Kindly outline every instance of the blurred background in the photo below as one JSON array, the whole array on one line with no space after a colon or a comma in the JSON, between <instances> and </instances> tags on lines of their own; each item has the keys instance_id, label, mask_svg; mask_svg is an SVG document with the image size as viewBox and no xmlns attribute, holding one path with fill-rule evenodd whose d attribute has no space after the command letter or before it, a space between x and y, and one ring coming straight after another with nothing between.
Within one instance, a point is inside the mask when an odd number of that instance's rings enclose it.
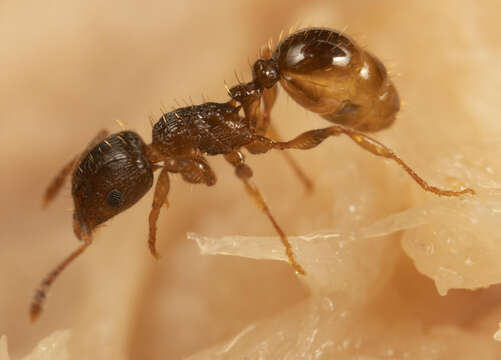
<instances>
[{"instance_id":1,"label":"blurred background","mask_svg":"<svg viewBox=\"0 0 501 360\"><path fill-rule=\"evenodd\" d=\"M404 102L403 110L394 126L376 137L392 147L426 178L434 178L433 171L426 166L436 155L423 148L423 144L440 144L444 149L500 131L495 106L500 96L501 73L497 64L501 48L497 1L441 1L406 2L396 1L288 1L254 0L199 2L195 1L102 2L98 1L0 1L0 334L8 335L10 352L15 359L25 354L41 339L57 329L73 328L70 350L75 358L112 359L179 359L229 338L250 323L268 317L306 298L309 294L286 263L200 255L196 244L186 239L187 230L218 237L225 234L270 235L274 230L249 200L231 168L219 158L209 159L219 177L216 187L190 186L174 176L169 197L171 207L161 213L158 246L163 259L155 261L147 250L147 217L153 194L148 194L140 203L99 229L92 247L59 278L52 290L44 313L34 326L28 322L28 308L33 293L43 276L79 245L73 234L69 185L47 210L41 211L41 196L54 175L102 128L119 132L118 120L139 133L148 143L151 139L150 117L156 121L164 107L168 110L178 102L202 102L202 94L212 101L227 101L223 82L236 83L234 71L250 80L248 61L255 61L259 47L289 27L322 26L342 29L385 62ZM388 182L387 174L399 174L390 180L397 189L407 189L406 175L398 171L381 172L381 163L342 139L312 151L294 154L315 181L318 190L309 197L278 153L248 158L257 182L287 234L300 234L328 228L353 228L406 208L414 200L403 193L377 192L379 184ZM327 123L299 107L282 92L272 115L275 123L285 139ZM354 217L338 198L354 198L359 209ZM362 164L367 177L352 182L353 164ZM359 198L357 185L374 188L371 199ZM363 202L377 200L377 212Z\"/></svg>"}]
</instances>

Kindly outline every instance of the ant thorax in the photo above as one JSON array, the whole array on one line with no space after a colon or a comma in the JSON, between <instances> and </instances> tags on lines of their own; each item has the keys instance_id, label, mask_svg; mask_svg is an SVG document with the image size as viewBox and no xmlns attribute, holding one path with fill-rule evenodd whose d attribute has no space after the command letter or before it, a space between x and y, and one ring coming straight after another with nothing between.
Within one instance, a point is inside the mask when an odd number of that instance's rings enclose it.
<instances>
[{"instance_id":1,"label":"ant thorax","mask_svg":"<svg viewBox=\"0 0 501 360\"><path fill-rule=\"evenodd\" d=\"M239 116L240 107L227 103L217 103L208 103L180 108L164 114L154 126L152 133L152 147L164 156L175 157L191 156L192 152L197 152L211 155L226 154L247 144L252 140L253 136L248 120Z\"/></svg>"}]
</instances>

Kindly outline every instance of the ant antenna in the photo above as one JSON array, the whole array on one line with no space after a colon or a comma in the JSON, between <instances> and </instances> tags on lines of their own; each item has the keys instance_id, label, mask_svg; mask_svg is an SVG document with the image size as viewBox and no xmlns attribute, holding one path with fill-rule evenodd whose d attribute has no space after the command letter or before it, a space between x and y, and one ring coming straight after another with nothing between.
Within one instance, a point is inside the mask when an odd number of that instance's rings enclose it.
<instances>
[{"instance_id":1,"label":"ant antenna","mask_svg":"<svg viewBox=\"0 0 501 360\"><path fill-rule=\"evenodd\" d=\"M86 250L88 246L92 243L90 237L84 238L84 244L72 253L52 271L46 276L39 286L32 301L30 309L30 318L32 322L35 322L38 318L42 310L43 306L47 293L50 288L52 284L63 270L74 260Z\"/></svg>"}]
</instances>

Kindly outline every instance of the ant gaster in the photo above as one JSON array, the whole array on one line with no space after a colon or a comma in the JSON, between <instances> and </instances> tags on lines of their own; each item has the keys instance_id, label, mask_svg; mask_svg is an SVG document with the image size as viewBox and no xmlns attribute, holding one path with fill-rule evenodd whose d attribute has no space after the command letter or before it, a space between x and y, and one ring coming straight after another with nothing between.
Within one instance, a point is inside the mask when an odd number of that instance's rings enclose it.
<instances>
[{"instance_id":1,"label":"ant gaster","mask_svg":"<svg viewBox=\"0 0 501 360\"><path fill-rule=\"evenodd\" d=\"M279 235L290 263L298 274L306 274L297 262L285 234L272 215L258 188L251 182L252 170L245 162L242 147L254 154L265 153L273 149L283 150L294 149L307 150L315 147L331 136L346 135L357 144L373 154L394 160L425 190L443 196L457 196L468 193L475 194L469 187L460 191L443 190L428 184L386 146L363 133L385 129L392 124L400 107L399 96L382 63L342 33L324 28L310 28L293 32L278 44L273 52L270 45L253 65L253 81L226 89L231 99L225 103L207 103L179 108L164 114L152 128L152 144L146 145L136 133L127 130L110 136L104 131L100 132L81 155L67 164L48 188L44 200L48 204L59 191L67 175L72 171L72 194L74 202L74 233L84 243L41 281L31 305L31 317L34 321L41 311L47 291L60 272L91 244L93 231L98 226L133 205L148 192L153 183L153 171L160 170L154 193L152 208L149 217L149 249L154 256L158 257L156 249L156 225L162 205L166 204L170 186L169 173L178 173L186 182L211 186L216 183L216 177L204 155L222 155L234 167L236 175L243 183L248 193L266 215ZM278 141L274 130L270 125L270 113L276 98L278 81L293 99L303 107L322 116L334 125L325 128L308 131L289 141ZM305 179L299 168L292 163L297 173Z\"/></svg>"}]
</instances>

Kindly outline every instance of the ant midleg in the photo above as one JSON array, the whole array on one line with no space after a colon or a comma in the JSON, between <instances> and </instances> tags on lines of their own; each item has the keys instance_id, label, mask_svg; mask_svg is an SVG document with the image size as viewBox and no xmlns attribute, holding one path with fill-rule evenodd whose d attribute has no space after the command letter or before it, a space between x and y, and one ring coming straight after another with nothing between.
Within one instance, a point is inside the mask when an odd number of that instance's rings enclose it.
<instances>
[{"instance_id":1,"label":"ant midleg","mask_svg":"<svg viewBox=\"0 0 501 360\"><path fill-rule=\"evenodd\" d=\"M188 182L194 184L204 183L208 186L211 186L215 184L217 180L217 178L214 172L205 158L200 156L187 160L182 160L183 162L180 172L183 179Z\"/></svg>"},{"instance_id":2,"label":"ant midleg","mask_svg":"<svg viewBox=\"0 0 501 360\"><path fill-rule=\"evenodd\" d=\"M475 194L473 189L467 188L460 191L444 190L430 185L422 178L390 149L376 140L358 131L338 125L334 125L326 128L308 131L301 134L292 140L287 142L279 142L263 137L259 137L256 141L263 152L266 148L283 150L288 149L296 149L305 150L313 148L317 146L327 138L333 136L337 136L344 134L348 136L357 144L366 150L377 156L381 156L395 161L425 190L436 194L440 196L459 196L465 194Z\"/></svg>"},{"instance_id":3,"label":"ant midleg","mask_svg":"<svg viewBox=\"0 0 501 360\"><path fill-rule=\"evenodd\" d=\"M162 205L167 204L167 196L169 192L170 186L170 181L169 177L168 168L164 167L161 171L158 177L157 182L155 186L154 196L151 210L149 216L149 234L148 243L150 251L153 256L158 259L160 257L156 249L156 240L157 222L160 212Z\"/></svg>"},{"instance_id":4,"label":"ant midleg","mask_svg":"<svg viewBox=\"0 0 501 360\"><path fill-rule=\"evenodd\" d=\"M306 275L306 273L302 267L297 262L291 245L287 239L287 237L276 221L260 192L256 186L249 181L252 176L252 169L245 163L245 159L242 153L236 150L235 152L225 155L225 159L234 166L236 175L244 183L246 190L250 197L254 200L256 204L266 215L279 235L281 241L286 250L286 254L290 263L298 274Z\"/></svg>"}]
</instances>

